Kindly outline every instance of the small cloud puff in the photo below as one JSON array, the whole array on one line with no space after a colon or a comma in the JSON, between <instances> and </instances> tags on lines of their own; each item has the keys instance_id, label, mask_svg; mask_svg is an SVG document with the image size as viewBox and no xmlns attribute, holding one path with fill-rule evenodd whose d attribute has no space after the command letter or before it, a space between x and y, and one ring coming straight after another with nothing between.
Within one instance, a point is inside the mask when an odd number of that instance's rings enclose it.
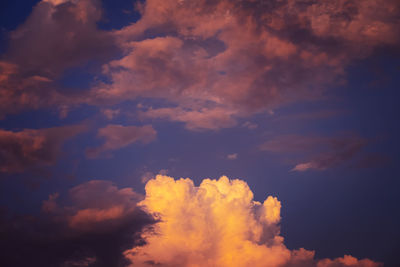
<instances>
[{"instance_id":1,"label":"small cloud puff","mask_svg":"<svg viewBox=\"0 0 400 267\"><path fill-rule=\"evenodd\" d=\"M228 154L227 157L228 160L234 160L238 158L238 154L236 153L232 153L234 154Z\"/></svg>"}]
</instances>

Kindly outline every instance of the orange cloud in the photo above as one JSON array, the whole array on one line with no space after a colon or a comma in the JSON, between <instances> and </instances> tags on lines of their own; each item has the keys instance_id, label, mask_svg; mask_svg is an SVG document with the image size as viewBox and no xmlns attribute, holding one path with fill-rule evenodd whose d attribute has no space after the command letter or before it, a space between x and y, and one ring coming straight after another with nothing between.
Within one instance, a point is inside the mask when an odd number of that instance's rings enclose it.
<instances>
[{"instance_id":1,"label":"orange cloud","mask_svg":"<svg viewBox=\"0 0 400 267\"><path fill-rule=\"evenodd\" d=\"M198 188L189 178L176 180L167 176L158 175L146 184L146 197L138 205L161 220L143 233L143 237L146 241L146 245L134 247L124 252L126 256L131 262L132 266L151 266L155 265L166 266L253 266L257 267L265 266L272 267L277 266L294 267L307 266L324 267L343 266L366 267L376 267L381 265L370 260L358 260L350 256L332 260L328 259L318 260L314 259L314 252L303 249L290 251L284 244L284 240L280 233L279 223L281 218L280 214L281 204L276 197L269 196L263 203L254 201L252 192L246 183L240 180L230 180L224 176L217 180L204 179Z\"/></svg>"},{"instance_id":2,"label":"orange cloud","mask_svg":"<svg viewBox=\"0 0 400 267\"><path fill-rule=\"evenodd\" d=\"M51 216L64 223L68 229L80 232L106 232L111 231L136 217L138 221L144 218L149 217L138 208L137 204L143 197L139 194L133 191L132 188L124 188L120 189L108 181L94 180L76 186L69 190L68 198L71 205L59 205L58 202L59 193L49 195L49 199L44 201L42 205L42 211Z\"/></svg>"}]
</instances>

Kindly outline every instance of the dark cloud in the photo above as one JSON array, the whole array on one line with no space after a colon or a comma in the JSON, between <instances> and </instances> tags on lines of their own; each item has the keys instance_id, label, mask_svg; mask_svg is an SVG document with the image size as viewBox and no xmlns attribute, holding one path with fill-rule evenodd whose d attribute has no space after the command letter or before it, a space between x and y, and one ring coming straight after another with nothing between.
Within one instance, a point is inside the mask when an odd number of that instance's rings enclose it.
<instances>
[{"instance_id":1,"label":"dark cloud","mask_svg":"<svg viewBox=\"0 0 400 267\"><path fill-rule=\"evenodd\" d=\"M312 169L319 170L323 170L353 161L356 161L355 165L369 167L362 162L370 158L370 154L363 152L363 150L368 143L368 140L355 134L345 134L333 137L319 136L302 136L293 134L291 135L283 135L272 138L261 145L260 149L268 152L285 154L286 157L296 157L296 164L292 170L295 171L304 171Z\"/></svg>"},{"instance_id":2,"label":"dark cloud","mask_svg":"<svg viewBox=\"0 0 400 267\"><path fill-rule=\"evenodd\" d=\"M43 211L39 216L10 217L4 216L0 221L1 226L0 233L0 248L1 252L0 265L5 267L12 266L63 267L88 266L95 267L126 266L127 262L122 254L123 251L133 246L143 245L144 243L140 236L141 229L145 226L149 226L155 221L135 204L142 198L130 188L119 189L110 182L104 181L91 181L80 185L70 190L68 203L60 206L57 202L57 194L50 196L49 200L44 202ZM49 202L54 204L49 206Z\"/></svg>"},{"instance_id":3,"label":"dark cloud","mask_svg":"<svg viewBox=\"0 0 400 267\"><path fill-rule=\"evenodd\" d=\"M42 72L43 75L47 74L52 76L59 73L69 67L76 67L90 59L103 57L112 52L112 36L107 32L98 29L96 23L101 19L102 13L100 1L94 0L83 0L81 1L58 1L61 4L55 5L52 3L57 1L44 1L38 3L33 9L32 13L23 24L11 33L9 47L6 56L12 62L23 67L23 72Z\"/></svg>"},{"instance_id":4,"label":"dark cloud","mask_svg":"<svg viewBox=\"0 0 400 267\"><path fill-rule=\"evenodd\" d=\"M63 143L68 139L80 133L86 129L86 127L81 125L75 125L73 126L67 126L43 129L26 129L16 132L12 131L0 130L0 171L3 172L12 173L23 172L29 169L51 165L55 163L61 153Z\"/></svg>"},{"instance_id":5,"label":"dark cloud","mask_svg":"<svg viewBox=\"0 0 400 267\"><path fill-rule=\"evenodd\" d=\"M26 21L10 34L7 52L3 55L0 64L0 69L5 72L0 78L0 116L29 109L72 106L80 101L70 99L72 93L59 91L57 81L66 69L71 68L82 67L91 60L97 60L100 65L103 60L109 60L111 56L115 56L116 49L112 33L97 29L97 22L101 19L102 13L100 1L94 0L83 0L81 1L42 1L33 7L33 11Z\"/></svg>"}]
</instances>

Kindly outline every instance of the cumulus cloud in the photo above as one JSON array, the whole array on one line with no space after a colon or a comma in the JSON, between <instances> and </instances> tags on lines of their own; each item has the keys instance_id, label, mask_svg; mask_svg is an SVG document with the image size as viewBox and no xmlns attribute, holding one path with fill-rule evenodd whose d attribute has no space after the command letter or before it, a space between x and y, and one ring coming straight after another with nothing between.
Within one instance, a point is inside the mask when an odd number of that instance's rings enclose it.
<instances>
[{"instance_id":1,"label":"cumulus cloud","mask_svg":"<svg viewBox=\"0 0 400 267\"><path fill-rule=\"evenodd\" d=\"M48 200L43 202L41 215L35 216L29 216L9 218L0 217L0 245L2 249L1 266L19 266L48 267L59 266L63 267L94 266L99 267L126 266L127 262L122 252L133 245L142 245L143 241L139 234L143 226L149 227L155 220L136 205L144 197L129 188L119 188L109 181L93 180L72 188L63 200L59 200L61 194L55 193L50 195Z\"/></svg>"},{"instance_id":2,"label":"cumulus cloud","mask_svg":"<svg viewBox=\"0 0 400 267\"><path fill-rule=\"evenodd\" d=\"M362 162L370 156L362 152L363 148L368 144L368 140L355 134L346 134L332 137L320 136L305 136L295 135L283 135L272 138L261 145L260 149L268 152L285 154L285 156L292 156L296 158L295 161L300 161L293 167L292 171L305 171L314 169L315 170L323 170L348 162L353 161L360 156L365 158L360 160Z\"/></svg>"},{"instance_id":3,"label":"cumulus cloud","mask_svg":"<svg viewBox=\"0 0 400 267\"><path fill-rule=\"evenodd\" d=\"M328 259L314 260L314 252L302 249L290 251L284 244L284 239L280 235L279 223L281 218L280 212L281 204L276 197L269 196L263 203L254 201L252 192L246 183L240 180L230 180L224 176L218 180L204 179L198 188L189 178L176 180L170 177L159 175L146 183L146 197L138 204L146 211L160 220L153 227L144 231L141 236L146 240L146 244L126 250L124 253L131 262L131 266L258 266L279 266L292 267L307 266L324 267L343 266L376 267L381 265L368 259L359 260L350 256L346 256L332 260Z\"/></svg>"},{"instance_id":4,"label":"cumulus cloud","mask_svg":"<svg viewBox=\"0 0 400 267\"><path fill-rule=\"evenodd\" d=\"M0 262L1 266L31 266L35 267L60 266L91 266L95 267L124 266L231 266L328 267L380 267L381 264L368 259L359 260L349 255L333 259L314 259L314 252L303 249L289 250L280 235L281 203L276 197L268 196L263 203L254 200L252 191L243 180L230 180L224 176L217 180L206 179L197 187L190 178L177 180L163 175L158 175L146 183L146 195L142 196L129 188L119 188L109 181L92 180L71 188L63 198L59 193L50 194L48 200L43 201L42 212L39 216L9 217L0 215L0 244L2 248L2 256Z\"/></svg>"},{"instance_id":5,"label":"cumulus cloud","mask_svg":"<svg viewBox=\"0 0 400 267\"><path fill-rule=\"evenodd\" d=\"M156 137L157 133L155 129L150 125L140 126L127 126L112 124L98 130L97 137L103 139L104 143L100 147L87 149L86 153L88 157L94 158L105 152L119 149L138 142L145 144L152 142Z\"/></svg>"},{"instance_id":6,"label":"cumulus cloud","mask_svg":"<svg viewBox=\"0 0 400 267\"><path fill-rule=\"evenodd\" d=\"M13 132L15 131L0 130L0 172L15 173L24 171L28 169L51 165L55 163L60 154L63 143L68 139L80 133L87 128L79 124L73 126L68 126L40 129L25 129L21 131Z\"/></svg>"}]
</instances>

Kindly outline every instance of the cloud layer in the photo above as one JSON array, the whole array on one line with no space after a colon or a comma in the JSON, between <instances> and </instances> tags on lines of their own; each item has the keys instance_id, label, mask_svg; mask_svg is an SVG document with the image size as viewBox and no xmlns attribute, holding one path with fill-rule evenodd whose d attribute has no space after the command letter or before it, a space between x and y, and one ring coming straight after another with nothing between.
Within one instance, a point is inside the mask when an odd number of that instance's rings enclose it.
<instances>
[{"instance_id":1,"label":"cloud layer","mask_svg":"<svg viewBox=\"0 0 400 267\"><path fill-rule=\"evenodd\" d=\"M263 112L297 101L320 99L328 85L344 83L346 77L345 69L350 63L368 56L377 48L384 46L398 47L399 41L399 3L395 0L382 0L350 1L336 0L327 2L291 0L279 1L238 1L228 0L206 1L173 1L151 0L139 2L136 7L142 16L139 20L118 30L106 31L98 28L97 22L103 18L100 0L67 1L41 1L34 8L32 13L25 22L10 34L9 50L2 56L0 67L3 73L0 77L0 116L26 109L58 107L64 116L69 109L81 104L99 105L103 108L129 100L146 99L156 99L164 101L165 107L146 105L140 112L143 119L165 119L184 123L189 130L205 130L231 127L237 125L237 119L259 112ZM65 70L82 66L97 60L102 65L102 73L97 67L92 87L75 93L59 90L57 82Z\"/></svg>"},{"instance_id":2,"label":"cloud layer","mask_svg":"<svg viewBox=\"0 0 400 267\"><path fill-rule=\"evenodd\" d=\"M224 176L217 180L205 179L197 188L189 178L176 180L170 177L160 175L146 183L146 198L138 204L160 221L153 226L143 232L142 236L146 241L145 246L135 247L124 252L126 256L131 262L131 266L255 266L285 266L332 267L336 266L371 267L382 266L368 259L358 260L351 256L346 256L332 260L328 259L318 260L314 259L314 252L302 249L290 251L284 244L284 239L279 234L279 228L281 204L276 197L270 196L262 203L253 200L253 194L246 183L240 180L230 180Z\"/></svg>"},{"instance_id":3,"label":"cloud layer","mask_svg":"<svg viewBox=\"0 0 400 267\"><path fill-rule=\"evenodd\" d=\"M324 2L291 0L283 1L171 1L149 0L138 6L142 16L139 21L116 32L117 43L125 52L122 58L110 62L104 66L104 74L110 78L110 82L100 83L92 89L91 99L100 103L106 99L116 102L127 99L146 98L161 98L174 107L144 107L143 116L149 118L161 118L185 123L190 130L227 128L236 125L236 119L254 113L267 111L283 105L297 101L317 99L322 96L327 85L343 83L345 79L345 69L350 62L369 56L375 48L385 45L398 45L399 3L391 0L343 1L339 0Z\"/></svg>"}]
</instances>

